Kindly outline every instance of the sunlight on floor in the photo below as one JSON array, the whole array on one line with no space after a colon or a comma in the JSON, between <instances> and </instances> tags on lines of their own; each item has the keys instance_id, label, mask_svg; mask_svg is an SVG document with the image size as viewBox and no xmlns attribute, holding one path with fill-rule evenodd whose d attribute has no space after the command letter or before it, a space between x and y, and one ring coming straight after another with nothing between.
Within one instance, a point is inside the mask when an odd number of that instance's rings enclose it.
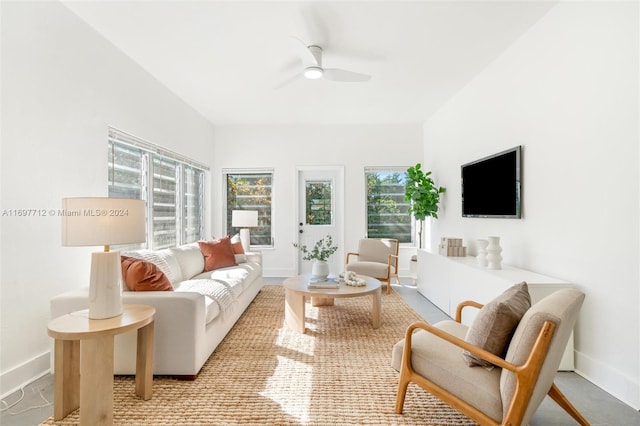
<instances>
[{"instance_id":1,"label":"sunlight on floor","mask_svg":"<svg viewBox=\"0 0 640 426\"><path fill-rule=\"evenodd\" d=\"M277 358L277 364L272 375L266 383L264 391L260 392L261 396L271 399L281 407L282 411L295 418L302 424L307 424L310 420L310 415L309 411L312 388L312 377L313 367L309 364L278 355ZM295 380L291 379L295 376Z\"/></svg>"},{"instance_id":2,"label":"sunlight on floor","mask_svg":"<svg viewBox=\"0 0 640 426\"><path fill-rule=\"evenodd\" d=\"M280 406L282 411L295 418L302 424L307 424L310 420L310 405L312 390L313 366L296 358L313 357L315 350L315 337L308 334L293 332L284 325L278 331L278 335L275 341L275 345L282 348L282 354L293 353L291 356L277 355L277 364L271 376L267 381L264 389L260 394L264 397L269 398ZM307 308L307 321L317 320L317 310ZM311 329L315 325L307 323L307 327ZM292 381L292 377L297 378Z\"/></svg>"}]
</instances>

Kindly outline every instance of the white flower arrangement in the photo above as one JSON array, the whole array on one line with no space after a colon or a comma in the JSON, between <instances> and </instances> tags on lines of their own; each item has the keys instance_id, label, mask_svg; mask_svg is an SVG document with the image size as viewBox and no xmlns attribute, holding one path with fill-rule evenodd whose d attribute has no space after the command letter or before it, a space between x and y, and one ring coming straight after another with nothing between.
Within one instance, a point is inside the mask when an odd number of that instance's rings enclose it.
<instances>
[{"instance_id":1,"label":"white flower arrangement","mask_svg":"<svg viewBox=\"0 0 640 426\"><path fill-rule=\"evenodd\" d=\"M358 276L355 272L351 271L346 271L339 274L340 282L350 286L359 287L366 285L366 280Z\"/></svg>"}]
</instances>

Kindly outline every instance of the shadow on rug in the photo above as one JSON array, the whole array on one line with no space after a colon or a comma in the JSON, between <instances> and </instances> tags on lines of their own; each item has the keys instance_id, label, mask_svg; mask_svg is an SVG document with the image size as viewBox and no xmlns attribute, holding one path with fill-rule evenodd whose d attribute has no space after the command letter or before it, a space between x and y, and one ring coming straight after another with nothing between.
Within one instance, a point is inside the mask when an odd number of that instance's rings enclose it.
<instances>
[{"instance_id":1,"label":"shadow on rug","mask_svg":"<svg viewBox=\"0 0 640 426\"><path fill-rule=\"evenodd\" d=\"M409 387L403 415L393 414L398 374L390 365L391 348L402 337L407 326L420 318L396 293L382 296L382 326L376 330L371 328L371 298L336 299L335 306L315 307L307 306L306 334L295 333L284 326L284 290L280 285L264 287L234 327L210 357L195 381L180 381L167 377L154 377L152 400L144 401L135 397L133 376L116 376L114 384L114 423L120 425L221 425L238 424L283 425L303 424L318 425L347 424L474 425L472 421L412 383ZM63 425L78 424L80 410L76 410L59 423L48 418L44 425Z\"/></svg>"}]
</instances>

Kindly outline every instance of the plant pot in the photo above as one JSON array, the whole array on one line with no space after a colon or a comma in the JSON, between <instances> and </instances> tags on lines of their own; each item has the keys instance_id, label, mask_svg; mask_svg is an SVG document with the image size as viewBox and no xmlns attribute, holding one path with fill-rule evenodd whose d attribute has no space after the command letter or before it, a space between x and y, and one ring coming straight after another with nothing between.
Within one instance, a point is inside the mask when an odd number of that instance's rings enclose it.
<instances>
[{"instance_id":1,"label":"plant pot","mask_svg":"<svg viewBox=\"0 0 640 426\"><path fill-rule=\"evenodd\" d=\"M317 260L313 262L311 273L314 278L316 278L323 279L328 277L330 272L329 267L329 265L327 261L323 261Z\"/></svg>"}]
</instances>

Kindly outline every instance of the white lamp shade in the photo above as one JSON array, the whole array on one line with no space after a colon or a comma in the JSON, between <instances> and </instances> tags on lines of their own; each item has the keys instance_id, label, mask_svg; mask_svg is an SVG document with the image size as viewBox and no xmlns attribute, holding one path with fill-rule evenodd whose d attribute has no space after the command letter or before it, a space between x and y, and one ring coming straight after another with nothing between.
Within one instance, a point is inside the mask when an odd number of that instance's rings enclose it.
<instances>
[{"instance_id":1,"label":"white lamp shade","mask_svg":"<svg viewBox=\"0 0 640 426\"><path fill-rule=\"evenodd\" d=\"M257 227L258 225L258 211L252 210L232 210L232 227L238 227L242 228Z\"/></svg>"},{"instance_id":2,"label":"white lamp shade","mask_svg":"<svg viewBox=\"0 0 640 426\"><path fill-rule=\"evenodd\" d=\"M66 198L62 200L62 246L101 246L121 244L138 243L145 241L145 205L144 200L116 198L85 197L81 198Z\"/></svg>"}]
</instances>

